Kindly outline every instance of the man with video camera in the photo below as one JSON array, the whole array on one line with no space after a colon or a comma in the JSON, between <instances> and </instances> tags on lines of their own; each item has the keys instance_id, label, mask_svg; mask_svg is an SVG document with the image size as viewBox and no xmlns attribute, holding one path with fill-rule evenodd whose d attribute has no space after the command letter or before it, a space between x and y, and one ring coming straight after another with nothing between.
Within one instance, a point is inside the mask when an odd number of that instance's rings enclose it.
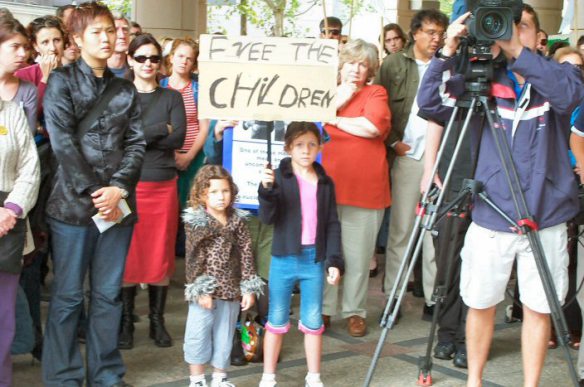
<instances>
[{"instance_id":1,"label":"man with video camera","mask_svg":"<svg viewBox=\"0 0 584 387\"><path fill-rule=\"evenodd\" d=\"M509 23L511 39L497 41L490 47L494 70L490 93L508 141L528 208L537 223L545 255L559 300L563 301L568 287L567 276L568 259L566 222L578 212L577 191L568 157L569 116L584 95L584 87L578 74L567 66L550 61L536 54L538 19L532 7L517 0L502 0L503 5L514 9L514 22ZM461 254L462 260L460 292L469 309L466 328L468 359L468 386L480 386L494 331L495 307L503 298L515 258L524 313L522 339L524 386L538 386L550 334L550 310L527 236L516 233L507 222L482 200L475 198L472 219ZM447 122L458 97L465 91L464 76L453 74L459 43L470 34L466 23L472 13L466 13L449 26L444 47L433 58L422 82L418 99L421 114L437 122ZM477 162L474 178L484 184L485 194L514 221L519 220L491 131L484 116L475 113L470 121L471 137ZM486 26L490 20L480 20L473 26ZM476 11L476 7L468 6L469 10ZM494 7L491 2L484 7Z\"/></svg>"}]
</instances>

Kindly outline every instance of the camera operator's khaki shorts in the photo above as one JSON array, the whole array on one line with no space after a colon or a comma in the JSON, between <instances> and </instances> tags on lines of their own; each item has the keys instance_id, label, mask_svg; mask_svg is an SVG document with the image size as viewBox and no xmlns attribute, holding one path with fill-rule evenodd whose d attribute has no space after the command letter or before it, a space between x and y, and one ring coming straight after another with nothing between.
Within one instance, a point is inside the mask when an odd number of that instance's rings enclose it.
<instances>
[{"instance_id":1,"label":"camera operator's khaki shorts","mask_svg":"<svg viewBox=\"0 0 584 387\"><path fill-rule=\"evenodd\" d=\"M536 264L527 237L512 233L495 231L484 228L473 222L469 227L461 254L462 261L461 274L460 293L466 305L476 309L484 309L494 306L503 300L505 296L505 291L512 269L515 258L517 258L517 269L521 302L532 310L541 313L549 313L550 310ZM567 249L567 228L565 223L538 231L553 281L555 285L558 298L562 303L568 290L568 265L569 259Z\"/></svg>"}]
</instances>

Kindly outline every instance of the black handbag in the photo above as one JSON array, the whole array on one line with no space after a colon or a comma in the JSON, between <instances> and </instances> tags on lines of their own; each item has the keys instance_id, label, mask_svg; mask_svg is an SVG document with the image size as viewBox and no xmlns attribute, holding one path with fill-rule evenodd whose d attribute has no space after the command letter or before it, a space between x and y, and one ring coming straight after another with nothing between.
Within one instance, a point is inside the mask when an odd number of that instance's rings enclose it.
<instances>
[{"instance_id":1,"label":"black handbag","mask_svg":"<svg viewBox=\"0 0 584 387\"><path fill-rule=\"evenodd\" d=\"M0 238L0 271L14 274L18 274L21 272L23 253L25 243L26 229L26 223L24 219L18 219L14 228L8 232L9 233ZM4 203L4 202L8 196L8 192L0 192L0 203Z\"/></svg>"}]
</instances>

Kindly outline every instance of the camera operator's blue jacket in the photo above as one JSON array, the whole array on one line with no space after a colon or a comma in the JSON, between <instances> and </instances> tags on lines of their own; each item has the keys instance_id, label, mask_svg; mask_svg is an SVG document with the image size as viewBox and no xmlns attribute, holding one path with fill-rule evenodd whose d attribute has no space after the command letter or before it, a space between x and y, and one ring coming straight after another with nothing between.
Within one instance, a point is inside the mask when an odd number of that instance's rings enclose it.
<instances>
[{"instance_id":1,"label":"camera operator's blue jacket","mask_svg":"<svg viewBox=\"0 0 584 387\"><path fill-rule=\"evenodd\" d=\"M577 188L568 155L568 142L570 131L570 114L584 96L584 86L578 70L570 64L559 64L536 54L525 48L508 69L523 76L526 82L520 97L516 98L513 81L509 78L505 65L495 70L491 93L496 102L497 109L509 142L521 185L526 197L528 208L541 229L568 221L578 213ZM487 121L475 113L470 125L473 150L480 143L475 179L483 183L485 191L496 204L515 221L519 220L491 132L488 128ZM460 74L452 75L456 60L452 58L445 60L434 57L423 79L418 96L419 112L429 119L439 122L448 122L458 96L464 91L464 80ZM472 216L475 223L489 229L501 231L512 231L509 223L480 199L475 201Z\"/></svg>"}]
</instances>

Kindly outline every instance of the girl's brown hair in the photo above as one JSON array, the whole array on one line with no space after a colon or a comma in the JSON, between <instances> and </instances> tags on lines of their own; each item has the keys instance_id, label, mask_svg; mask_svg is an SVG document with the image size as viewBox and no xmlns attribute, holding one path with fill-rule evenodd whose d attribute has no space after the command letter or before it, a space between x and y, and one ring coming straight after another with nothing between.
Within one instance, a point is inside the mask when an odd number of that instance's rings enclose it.
<instances>
[{"instance_id":1,"label":"girl's brown hair","mask_svg":"<svg viewBox=\"0 0 584 387\"><path fill-rule=\"evenodd\" d=\"M172 58L179 46L184 45L191 47L193 49L194 55L193 67L191 71L197 70L197 60L199 52L199 47L196 41L189 37L174 39L171 48L169 55L167 57L167 61L165 64L169 75L173 74L172 73L172 66L170 62L170 58Z\"/></svg>"},{"instance_id":2,"label":"girl's brown hair","mask_svg":"<svg viewBox=\"0 0 584 387\"><path fill-rule=\"evenodd\" d=\"M210 186L210 181L215 179L219 180L223 179L228 181L231 192L231 202L228 207L229 212L233 209L233 204L238 193L238 188L234 182L232 177L226 169L218 165L206 165L201 168L196 175L193 184L190 195L190 206L194 207L205 206L207 191Z\"/></svg>"},{"instance_id":3,"label":"girl's brown hair","mask_svg":"<svg viewBox=\"0 0 584 387\"><path fill-rule=\"evenodd\" d=\"M23 35L28 41L29 37L25 28L20 22L11 15L5 14L0 17L0 45L14 36L18 34Z\"/></svg>"},{"instance_id":4,"label":"girl's brown hair","mask_svg":"<svg viewBox=\"0 0 584 387\"><path fill-rule=\"evenodd\" d=\"M285 144L285 149L289 150L291 146L295 139L307 133L311 133L314 134L320 144L322 144L322 137L320 132L317 126L312 122L291 122L288 126L286 130L284 138Z\"/></svg>"}]
</instances>

